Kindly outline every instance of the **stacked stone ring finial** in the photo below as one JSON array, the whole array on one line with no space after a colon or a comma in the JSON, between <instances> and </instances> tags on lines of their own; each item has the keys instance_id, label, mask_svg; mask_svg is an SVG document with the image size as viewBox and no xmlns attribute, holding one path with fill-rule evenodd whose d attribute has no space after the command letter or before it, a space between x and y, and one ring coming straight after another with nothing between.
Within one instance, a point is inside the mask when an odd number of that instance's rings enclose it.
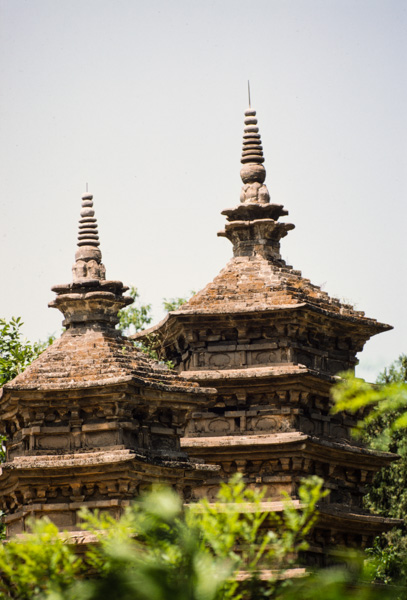
<instances>
[{"instance_id":1,"label":"stacked stone ring finial","mask_svg":"<svg viewBox=\"0 0 407 600\"><path fill-rule=\"evenodd\" d=\"M93 194L85 194L82 198L82 208L80 214L78 241L78 246L93 246L97 247L100 245L97 225L97 221L93 207Z\"/></svg>"},{"instance_id":2,"label":"stacked stone ring finial","mask_svg":"<svg viewBox=\"0 0 407 600\"><path fill-rule=\"evenodd\" d=\"M257 125L256 111L251 109L245 111L245 119L244 121L245 125L243 139L243 147L241 161L242 164L251 163L256 163L260 164L264 162L263 149L261 143L261 139Z\"/></svg>"},{"instance_id":3,"label":"stacked stone ring finial","mask_svg":"<svg viewBox=\"0 0 407 600\"><path fill-rule=\"evenodd\" d=\"M243 139L243 145L241 161L242 167L240 172L241 178L244 184L241 192L240 199L242 203L249 203L266 204L270 202L270 198L268 190L264 183L266 176L266 171L263 165L264 159L261 138L257 124L256 111L251 108L245 111L245 125Z\"/></svg>"},{"instance_id":4,"label":"stacked stone ring finial","mask_svg":"<svg viewBox=\"0 0 407 600\"><path fill-rule=\"evenodd\" d=\"M82 198L82 206L80 214L78 240L77 244L78 248L75 255L75 262L72 269L73 273L73 281L76 282L86 279L97 279L101 280L105 279L106 272L102 260L102 255L99 246L100 246L97 222L93 206L93 195L86 193Z\"/></svg>"}]
</instances>

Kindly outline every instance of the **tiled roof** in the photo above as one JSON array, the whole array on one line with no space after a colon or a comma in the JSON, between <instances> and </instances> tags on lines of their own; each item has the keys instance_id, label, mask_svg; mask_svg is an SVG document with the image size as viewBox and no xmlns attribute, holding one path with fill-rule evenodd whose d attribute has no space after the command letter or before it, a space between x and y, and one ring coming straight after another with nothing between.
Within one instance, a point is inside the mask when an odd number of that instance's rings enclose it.
<instances>
[{"instance_id":1,"label":"tiled roof","mask_svg":"<svg viewBox=\"0 0 407 600\"><path fill-rule=\"evenodd\" d=\"M303 277L300 272L287 265L282 259L277 263L267 259L259 254L250 256L241 256L232 258L218 276L202 290L195 295L179 309L180 313L196 312L205 313L233 313L257 310L255 311L310 305L332 314L340 315L363 321L368 325L382 329L391 328L365 316L364 312L355 310L351 305L341 303L338 299L330 297L326 292Z\"/></svg>"},{"instance_id":2,"label":"tiled roof","mask_svg":"<svg viewBox=\"0 0 407 600\"><path fill-rule=\"evenodd\" d=\"M118 383L131 380L142 385L175 391L198 393L208 392L193 383L183 380L165 366L150 358L135 347L133 343L119 334L89 329L85 332L78 334L66 332L43 353L22 373L3 388L8 389L56 389L106 385L110 383Z\"/></svg>"}]
</instances>

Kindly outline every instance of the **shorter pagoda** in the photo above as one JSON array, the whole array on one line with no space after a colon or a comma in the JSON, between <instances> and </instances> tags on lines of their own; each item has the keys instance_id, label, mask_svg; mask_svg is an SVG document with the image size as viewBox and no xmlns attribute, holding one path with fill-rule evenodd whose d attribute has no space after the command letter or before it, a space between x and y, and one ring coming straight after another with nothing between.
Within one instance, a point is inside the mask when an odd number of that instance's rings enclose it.
<instances>
[{"instance_id":1,"label":"shorter pagoda","mask_svg":"<svg viewBox=\"0 0 407 600\"><path fill-rule=\"evenodd\" d=\"M132 302L131 298L123 295L127 288L119 281L106 280L91 194L83 197L77 250L74 263L72 284L54 286L57 296L50 306L60 309L64 316L64 333L22 373L0 390L0 415L2 431L7 437L7 457L0 474L0 507L4 512L8 537L24 531L28 517L48 516L59 527L73 532L80 529L77 512L82 507L103 509L118 518L125 506L147 486L157 481L169 483L188 500L192 495L192 491L214 468L197 459L190 460L179 444L190 412L206 405L216 390L202 388L179 377L141 352L115 328L119 320L118 311Z\"/></svg>"}]
</instances>

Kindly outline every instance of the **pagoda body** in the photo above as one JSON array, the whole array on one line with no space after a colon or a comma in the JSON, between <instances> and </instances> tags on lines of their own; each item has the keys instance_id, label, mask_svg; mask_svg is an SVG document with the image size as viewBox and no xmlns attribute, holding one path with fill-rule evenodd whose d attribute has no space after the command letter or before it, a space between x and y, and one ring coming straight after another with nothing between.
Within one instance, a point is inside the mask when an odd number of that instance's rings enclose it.
<instances>
[{"instance_id":1,"label":"pagoda body","mask_svg":"<svg viewBox=\"0 0 407 600\"><path fill-rule=\"evenodd\" d=\"M191 498L193 489L213 467L198 460L190 460L180 445L180 439L191 411L206 403L214 394L214 390L201 388L196 384L182 379L142 353L116 329L118 311L133 301L122 294L128 289L121 282L106 280L100 253L96 220L91 195L84 195L82 205L78 243L72 283L53 287L57 298L49 304L64 313L65 332L22 373L0 390L0 413L3 432L7 437L7 459L1 466L0 485L0 508L6 513L5 520L8 536L25 531L27 517L47 516L61 528L74 532L80 529L77 512L82 507L105 510L117 517L135 496L147 486L157 481L169 483L187 499Z\"/></svg>"},{"instance_id":2,"label":"pagoda body","mask_svg":"<svg viewBox=\"0 0 407 600\"><path fill-rule=\"evenodd\" d=\"M239 206L222 211L227 218L225 229L217 234L229 239L233 245L233 257L216 278L177 310L170 313L162 322L135 337L153 334L166 359L173 360L182 379L217 388L216 404L194 411L181 445L190 455L221 467L219 472L210 474L204 484L195 489L197 494L213 499L221 480L226 480L236 471L243 473L246 485L267 487L266 501L279 501L283 490L296 500L299 481L309 474L321 475L330 493L320 510L318 526L314 529L310 551L316 562L323 563L326 549L332 545L363 547L372 542L374 536L394 525L392 520L366 514L361 507L366 487L378 470L395 459L394 455L367 450L355 444L349 433L356 420L345 414L331 415L330 389L338 373L354 368L357 363L356 355L371 336L392 328L366 316L327 294L283 261L280 254L280 240L295 226L278 220L289 213L280 205L272 204L265 182L264 160L255 110L246 110L241 173L243 184Z\"/></svg>"}]
</instances>

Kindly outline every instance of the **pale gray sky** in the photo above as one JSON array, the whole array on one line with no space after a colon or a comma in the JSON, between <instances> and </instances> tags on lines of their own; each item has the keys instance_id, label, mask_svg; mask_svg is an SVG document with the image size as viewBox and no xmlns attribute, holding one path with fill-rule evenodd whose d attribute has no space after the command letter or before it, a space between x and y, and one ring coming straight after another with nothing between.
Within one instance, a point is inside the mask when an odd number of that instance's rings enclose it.
<instances>
[{"instance_id":1,"label":"pale gray sky","mask_svg":"<svg viewBox=\"0 0 407 600\"><path fill-rule=\"evenodd\" d=\"M407 76L407 2L401 0L152 0L0 0L0 242L2 275L0 317L23 316L26 336L34 341L60 330L62 315L46 306L53 297L50 286L71 281L81 196L87 181L93 193L107 277L138 286L144 301L153 303L156 320L162 317L161 299L198 290L215 277L231 255L231 244L215 235L225 222L220 210L238 204L241 184L239 174L244 111L247 106L247 78L251 81L253 106L257 111L266 160L267 182L273 202L284 204L296 228L282 242L282 256L330 294L350 301L369 316L394 325L394 331L377 336L365 346L358 372L369 379L406 349L406 308Z\"/></svg>"}]
</instances>

